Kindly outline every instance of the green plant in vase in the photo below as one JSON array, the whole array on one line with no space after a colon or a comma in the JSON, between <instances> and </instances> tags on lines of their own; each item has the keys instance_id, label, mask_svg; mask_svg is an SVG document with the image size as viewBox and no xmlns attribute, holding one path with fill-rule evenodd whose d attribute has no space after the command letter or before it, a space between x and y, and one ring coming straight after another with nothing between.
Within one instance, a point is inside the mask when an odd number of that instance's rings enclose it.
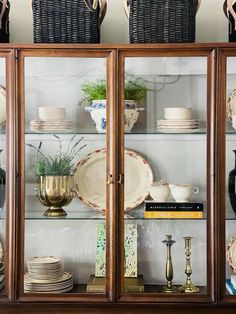
<instances>
[{"instance_id":1,"label":"green plant in vase","mask_svg":"<svg viewBox=\"0 0 236 314\"><path fill-rule=\"evenodd\" d=\"M86 106L85 110L89 112L98 132L101 133L106 133L106 79L100 79L94 82L86 82L82 84L81 88L85 96L81 103L88 102L92 105L90 106ZM125 93L124 97L125 107L125 115L124 119L125 127L125 132L130 132L137 121L138 120L139 112L144 110L144 108L138 108L137 105L145 102L146 94L148 89L144 80L140 77L134 75L128 74L125 77Z\"/></svg>"},{"instance_id":2,"label":"green plant in vase","mask_svg":"<svg viewBox=\"0 0 236 314\"><path fill-rule=\"evenodd\" d=\"M31 144L26 145L36 150L36 156L35 171L38 178L38 182L36 191L40 201L44 205L49 207L44 214L45 216L52 217L66 216L66 213L62 206L66 206L70 204L74 196L76 189L74 182L74 177L75 165L74 160L86 145L79 146L83 138L81 138L72 144L75 139L76 135L71 138L67 147L66 151L62 151L62 142L59 136L53 135L56 138L59 144L59 151L53 156L42 152L42 140L38 147Z\"/></svg>"}]
</instances>

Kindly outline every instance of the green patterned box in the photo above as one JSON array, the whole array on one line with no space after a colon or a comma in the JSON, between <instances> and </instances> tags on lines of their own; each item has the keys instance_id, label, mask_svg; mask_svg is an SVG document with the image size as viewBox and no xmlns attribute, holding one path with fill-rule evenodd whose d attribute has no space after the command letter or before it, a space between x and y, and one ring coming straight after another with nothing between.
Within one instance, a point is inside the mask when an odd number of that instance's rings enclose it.
<instances>
[{"instance_id":1,"label":"green patterned box","mask_svg":"<svg viewBox=\"0 0 236 314\"><path fill-rule=\"evenodd\" d=\"M137 277L137 224L125 224L125 277ZM97 246L96 251L95 274L96 277L106 277L106 224L97 224Z\"/></svg>"}]
</instances>

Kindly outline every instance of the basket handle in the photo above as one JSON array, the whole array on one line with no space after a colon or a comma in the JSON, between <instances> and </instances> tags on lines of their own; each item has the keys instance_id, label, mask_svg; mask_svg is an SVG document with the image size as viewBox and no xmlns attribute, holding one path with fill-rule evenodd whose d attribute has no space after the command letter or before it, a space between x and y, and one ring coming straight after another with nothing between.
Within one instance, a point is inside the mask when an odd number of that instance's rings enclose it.
<instances>
[{"instance_id":1,"label":"basket handle","mask_svg":"<svg viewBox=\"0 0 236 314\"><path fill-rule=\"evenodd\" d=\"M226 15L227 19L229 19L228 11L229 12L230 12L234 19L235 23L234 28L235 26L235 31L236 29L236 13L233 8L232 1L233 0L225 0L223 7L225 15ZM232 28L232 25L231 26Z\"/></svg>"},{"instance_id":2,"label":"basket handle","mask_svg":"<svg viewBox=\"0 0 236 314\"><path fill-rule=\"evenodd\" d=\"M89 10L93 12L96 11L99 2L100 10L100 24L102 23L104 18L106 14L107 8L107 0L94 0L93 6L90 1L91 0L84 0L85 5L87 6ZM32 9L32 1L34 0L29 0L29 2ZM6 1L8 0L4 0L2 1ZM1 1L3 0L0 0Z\"/></svg>"},{"instance_id":3,"label":"basket handle","mask_svg":"<svg viewBox=\"0 0 236 314\"><path fill-rule=\"evenodd\" d=\"M90 0L84 0L84 2L87 7L91 12L95 12L97 10L98 4L99 2L100 12L100 22L101 24L106 14L107 8L107 0L94 0L92 5Z\"/></svg>"},{"instance_id":4,"label":"basket handle","mask_svg":"<svg viewBox=\"0 0 236 314\"><path fill-rule=\"evenodd\" d=\"M99 0L93 0L93 5L90 0L83 0L84 2L84 3L91 12L95 12L97 9Z\"/></svg>"},{"instance_id":5,"label":"basket handle","mask_svg":"<svg viewBox=\"0 0 236 314\"><path fill-rule=\"evenodd\" d=\"M130 1L132 0L123 0L123 7L126 15L129 20L130 8ZM196 13L196 15L200 7L201 1L202 0L197 0L197 4ZM231 1L232 3L232 0Z\"/></svg>"},{"instance_id":6,"label":"basket handle","mask_svg":"<svg viewBox=\"0 0 236 314\"><path fill-rule=\"evenodd\" d=\"M0 29L2 29L2 19L4 15L7 5L8 0L1 0L2 4L2 8L0 14Z\"/></svg>"}]
</instances>

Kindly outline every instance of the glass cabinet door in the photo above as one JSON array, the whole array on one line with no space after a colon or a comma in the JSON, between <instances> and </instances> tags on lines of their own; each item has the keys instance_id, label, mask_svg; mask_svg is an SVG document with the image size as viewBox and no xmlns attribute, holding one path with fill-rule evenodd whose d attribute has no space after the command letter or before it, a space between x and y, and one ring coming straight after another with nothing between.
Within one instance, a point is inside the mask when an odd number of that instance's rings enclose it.
<instances>
[{"instance_id":1,"label":"glass cabinet door","mask_svg":"<svg viewBox=\"0 0 236 314\"><path fill-rule=\"evenodd\" d=\"M235 68L236 64L236 51L234 50L229 51L223 50L220 57L221 74L219 82L220 83L221 97L218 108L218 116L221 117L218 128L219 144L218 156L219 162L218 172L219 208L221 218L219 228L222 232L220 236L221 250L223 253L220 260L221 264L220 274L221 290L221 298L229 302L235 302L236 286L236 248L235 244L236 238L236 227L235 223L236 207L236 189L235 180L236 140L235 136L236 132L236 126L235 122L236 114L235 100L236 76Z\"/></svg>"},{"instance_id":2,"label":"glass cabinet door","mask_svg":"<svg viewBox=\"0 0 236 314\"><path fill-rule=\"evenodd\" d=\"M123 158L120 167L124 177L124 189L121 188L120 218L122 222L120 237L123 244L120 253L122 257L120 265L120 287L119 291L121 300L168 302L179 300L185 302L211 301L213 264L211 232L213 232L212 219L213 202L211 194L213 187L212 177L213 171L213 150L212 116L214 105L214 100L211 95L211 89L214 85L213 68L213 51L182 52L170 50L169 54L146 50L139 52L129 51L121 52L119 57L121 94L120 99L123 108L120 115L121 131L121 147Z\"/></svg>"},{"instance_id":3,"label":"glass cabinet door","mask_svg":"<svg viewBox=\"0 0 236 314\"><path fill-rule=\"evenodd\" d=\"M14 213L14 182L15 176L13 151L14 139L13 139L15 130L13 121L14 117L13 88L14 83L11 81L13 70L12 66L13 64L13 51L0 51L0 302L6 300L6 298L12 300L13 296L12 290L13 288L13 275L12 271L13 261L13 255L11 242L12 240L12 232L14 228L14 223L12 220Z\"/></svg>"},{"instance_id":4,"label":"glass cabinet door","mask_svg":"<svg viewBox=\"0 0 236 314\"><path fill-rule=\"evenodd\" d=\"M48 50L40 53L20 51L20 61L21 137L22 146L19 152L22 172L21 183L21 227L24 232L21 241L22 260L20 266L20 276L19 287L22 300L45 298L53 300L64 300L87 301L99 300L103 302L108 301L110 288L108 268L112 271L108 264L111 260L109 249L109 212L111 208L109 198L112 193L107 182L111 174L107 158L110 154L107 133L111 121L108 119L112 98L107 82L112 82L110 53L65 51L56 52Z\"/></svg>"}]
</instances>

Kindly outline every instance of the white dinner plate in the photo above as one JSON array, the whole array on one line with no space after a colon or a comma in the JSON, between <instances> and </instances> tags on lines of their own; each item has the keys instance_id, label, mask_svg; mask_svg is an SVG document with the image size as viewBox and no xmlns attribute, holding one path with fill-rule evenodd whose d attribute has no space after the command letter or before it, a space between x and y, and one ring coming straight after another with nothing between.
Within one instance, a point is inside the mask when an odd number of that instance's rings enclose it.
<instances>
[{"instance_id":1,"label":"white dinner plate","mask_svg":"<svg viewBox=\"0 0 236 314\"><path fill-rule=\"evenodd\" d=\"M0 86L0 124L6 121L6 91L4 87Z\"/></svg>"},{"instance_id":2,"label":"white dinner plate","mask_svg":"<svg viewBox=\"0 0 236 314\"><path fill-rule=\"evenodd\" d=\"M161 133L168 133L172 134L173 133L181 133L179 134L183 133L181 134L187 133L185 134L192 133L196 133L200 131L200 129L162 129L158 128L157 131Z\"/></svg>"},{"instance_id":3,"label":"white dinner plate","mask_svg":"<svg viewBox=\"0 0 236 314\"><path fill-rule=\"evenodd\" d=\"M99 211L105 211L106 207L106 196L105 192L106 188L106 149L100 149L90 153L76 165L75 181L78 187L77 195L79 199L89 206ZM125 151L125 180L124 184L125 194L125 211L131 210L141 204L146 199L149 194L148 189L153 181L153 173L151 168L147 161L142 156L135 152L127 149Z\"/></svg>"},{"instance_id":4,"label":"white dinner plate","mask_svg":"<svg viewBox=\"0 0 236 314\"><path fill-rule=\"evenodd\" d=\"M72 278L72 274L68 272L64 272L64 274L56 279L52 280L48 280L32 279L27 272L24 276L24 280L25 284L43 284L57 284L62 283L71 279Z\"/></svg>"},{"instance_id":5,"label":"white dinner plate","mask_svg":"<svg viewBox=\"0 0 236 314\"><path fill-rule=\"evenodd\" d=\"M44 256L42 257L33 257L27 260L29 261L26 261L30 264L55 264L59 263L59 264L61 263L61 259L57 257L49 256Z\"/></svg>"},{"instance_id":6,"label":"white dinner plate","mask_svg":"<svg viewBox=\"0 0 236 314\"><path fill-rule=\"evenodd\" d=\"M229 264L232 270L236 273L236 232L229 241L226 248L226 257Z\"/></svg>"},{"instance_id":7,"label":"white dinner plate","mask_svg":"<svg viewBox=\"0 0 236 314\"><path fill-rule=\"evenodd\" d=\"M232 115L236 115L236 89L234 89L229 96L227 103L227 111L228 117L231 123L232 123Z\"/></svg>"}]
</instances>

